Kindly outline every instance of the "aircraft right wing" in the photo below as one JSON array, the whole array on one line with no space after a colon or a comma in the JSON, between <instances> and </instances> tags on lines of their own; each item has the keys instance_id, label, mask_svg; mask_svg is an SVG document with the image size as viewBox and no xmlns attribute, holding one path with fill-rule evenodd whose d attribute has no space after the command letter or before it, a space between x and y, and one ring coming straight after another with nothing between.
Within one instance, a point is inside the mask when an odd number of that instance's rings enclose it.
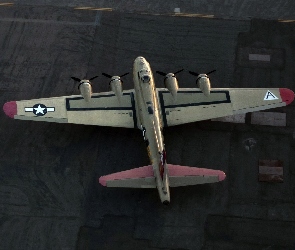
<instances>
[{"instance_id":1,"label":"aircraft right wing","mask_svg":"<svg viewBox=\"0 0 295 250\"><path fill-rule=\"evenodd\" d=\"M284 88L272 88L268 89L264 88L212 88L208 97L207 98L199 88L181 88L178 90L176 99L174 99L169 91L163 88L157 88L163 121L165 127L188 123L198 121L244 113L251 112L273 108L285 106L291 103L294 99L294 91Z\"/></svg>"}]
</instances>

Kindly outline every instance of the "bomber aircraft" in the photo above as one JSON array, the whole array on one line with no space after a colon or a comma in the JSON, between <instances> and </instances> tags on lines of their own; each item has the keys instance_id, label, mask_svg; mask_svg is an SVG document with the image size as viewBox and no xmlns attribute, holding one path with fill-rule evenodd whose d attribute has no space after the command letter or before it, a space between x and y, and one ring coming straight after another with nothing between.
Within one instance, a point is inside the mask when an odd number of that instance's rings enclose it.
<instances>
[{"instance_id":1,"label":"bomber aircraft","mask_svg":"<svg viewBox=\"0 0 295 250\"><path fill-rule=\"evenodd\" d=\"M294 91L284 88L211 88L208 76L212 71L206 74L190 73L197 76L197 88L179 88L175 74L181 71L170 73L157 72L165 77L165 88L156 88L154 82L152 71L150 65L144 57L140 56L135 59L133 66L133 73L134 89L122 91L122 81L120 76L111 76L105 73L102 74L110 78L111 92L92 93L91 81L94 77L88 80L81 80L72 76L73 80L80 81L79 88L81 95L77 95L38 99L6 102L3 107L4 112L10 117L15 119L105 126L136 128L141 129L150 160L150 165L99 177L99 184L109 187L157 188L162 204L170 204L170 194L169 187L173 187L217 182L225 179L225 173L219 170L183 166L167 164L163 132L163 128L197 121L244 113L284 106L290 104L294 98Z\"/></svg>"}]
</instances>

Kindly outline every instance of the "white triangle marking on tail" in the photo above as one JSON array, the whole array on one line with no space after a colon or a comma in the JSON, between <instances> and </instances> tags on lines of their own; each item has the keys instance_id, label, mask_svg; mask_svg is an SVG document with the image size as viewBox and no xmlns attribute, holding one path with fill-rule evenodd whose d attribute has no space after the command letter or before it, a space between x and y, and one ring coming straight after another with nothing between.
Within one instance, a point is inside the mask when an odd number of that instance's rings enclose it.
<instances>
[{"instance_id":1,"label":"white triangle marking on tail","mask_svg":"<svg viewBox=\"0 0 295 250\"><path fill-rule=\"evenodd\" d=\"M264 100L272 100L279 99L279 98L275 96L272 92L268 90L264 98Z\"/></svg>"}]
</instances>

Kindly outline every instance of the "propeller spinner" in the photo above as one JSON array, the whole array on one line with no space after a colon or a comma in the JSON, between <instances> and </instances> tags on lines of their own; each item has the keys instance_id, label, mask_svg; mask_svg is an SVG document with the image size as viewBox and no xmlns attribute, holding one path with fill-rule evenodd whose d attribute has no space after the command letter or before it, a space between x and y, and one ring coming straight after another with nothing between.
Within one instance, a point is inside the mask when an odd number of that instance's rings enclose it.
<instances>
[{"instance_id":1,"label":"propeller spinner","mask_svg":"<svg viewBox=\"0 0 295 250\"><path fill-rule=\"evenodd\" d=\"M195 76L197 76L196 82L198 87L199 87L206 97L208 97L210 95L211 85L208 75L216 71L217 70L213 70L205 74L200 74L196 72L190 71L188 72L191 74Z\"/></svg>"},{"instance_id":2,"label":"propeller spinner","mask_svg":"<svg viewBox=\"0 0 295 250\"><path fill-rule=\"evenodd\" d=\"M164 84L166 88L167 88L174 98L176 98L177 93L178 89L178 82L175 75L183 71L185 69L181 69L173 73L165 73L160 71L156 71L157 74L164 76Z\"/></svg>"},{"instance_id":3,"label":"propeller spinner","mask_svg":"<svg viewBox=\"0 0 295 250\"><path fill-rule=\"evenodd\" d=\"M85 100L87 102L89 102L91 98L92 92L92 87L90 81L98 77L99 76L94 76L88 80L84 79L82 80L76 77L71 77L73 80L79 82L78 89L79 89L82 96Z\"/></svg>"},{"instance_id":4,"label":"propeller spinner","mask_svg":"<svg viewBox=\"0 0 295 250\"><path fill-rule=\"evenodd\" d=\"M89 82L98 77L99 76L95 76L87 80L85 79L82 80L76 77L70 77L75 81L80 82L79 86L78 84L78 89L79 89L81 84L83 84L83 80L85 82Z\"/></svg>"},{"instance_id":5,"label":"propeller spinner","mask_svg":"<svg viewBox=\"0 0 295 250\"><path fill-rule=\"evenodd\" d=\"M122 82L121 77L123 77L130 73L128 72L119 76L112 76L106 73L102 73L102 75L106 77L111 79L109 83L111 89L115 94L118 97L119 101L123 93L122 85L123 81Z\"/></svg>"}]
</instances>

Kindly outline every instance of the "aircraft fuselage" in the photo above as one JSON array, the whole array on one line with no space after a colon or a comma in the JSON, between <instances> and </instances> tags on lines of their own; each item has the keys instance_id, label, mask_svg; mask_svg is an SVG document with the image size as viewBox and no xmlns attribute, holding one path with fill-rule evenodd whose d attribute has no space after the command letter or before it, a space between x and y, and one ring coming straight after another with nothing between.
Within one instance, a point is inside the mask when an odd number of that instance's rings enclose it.
<instances>
[{"instance_id":1,"label":"aircraft fuselage","mask_svg":"<svg viewBox=\"0 0 295 250\"><path fill-rule=\"evenodd\" d=\"M159 104L152 72L149 63L142 57L137 57L134 62L133 69L133 76L135 92L136 108L138 116L138 123L143 134L151 164L152 164L157 186L161 201L165 204L170 203L169 181L166 164L166 155L164 142L164 138L162 133L163 123L161 117Z\"/></svg>"}]
</instances>

